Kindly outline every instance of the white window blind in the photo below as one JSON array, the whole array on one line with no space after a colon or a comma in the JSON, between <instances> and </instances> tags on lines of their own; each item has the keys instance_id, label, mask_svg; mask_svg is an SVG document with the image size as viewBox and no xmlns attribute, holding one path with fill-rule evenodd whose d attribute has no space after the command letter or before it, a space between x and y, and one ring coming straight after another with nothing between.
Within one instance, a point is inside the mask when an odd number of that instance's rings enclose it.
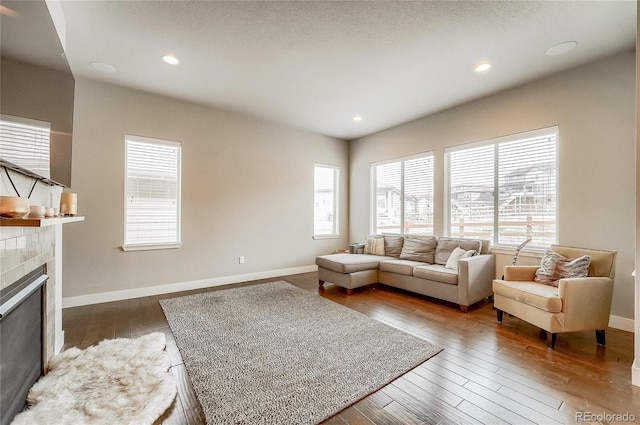
<instances>
[{"instance_id":1,"label":"white window blind","mask_svg":"<svg viewBox=\"0 0 640 425\"><path fill-rule=\"evenodd\" d=\"M557 157L558 127L552 127L445 150L446 172L446 205L445 230L448 236L463 237L480 237L490 239L496 245L516 246L528 237L532 237L531 247L547 247L557 241Z\"/></svg>"},{"instance_id":2,"label":"white window blind","mask_svg":"<svg viewBox=\"0 0 640 425\"><path fill-rule=\"evenodd\" d=\"M41 121L7 115L0 115L0 158L12 164L23 168L45 178L50 179L50 123Z\"/></svg>"},{"instance_id":3,"label":"white window blind","mask_svg":"<svg viewBox=\"0 0 640 425\"><path fill-rule=\"evenodd\" d=\"M126 151L125 206L125 225L124 250L174 248L179 247L181 242L180 235L181 146L179 142L167 141L126 135L125 139Z\"/></svg>"},{"instance_id":4,"label":"white window blind","mask_svg":"<svg viewBox=\"0 0 640 425\"><path fill-rule=\"evenodd\" d=\"M314 167L314 237L319 238L337 236L339 235L338 218L338 198L339 168L336 166L316 164Z\"/></svg>"},{"instance_id":5,"label":"white window blind","mask_svg":"<svg viewBox=\"0 0 640 425\"><path fill-rule=\"evenodd\" d=\"M434 172L433 153L427 153L401 159L372 164L371 168L372 192L372 233L396 233L409 234L414 233L433 234L433 184Z\"/></svg>"}]
</instances>

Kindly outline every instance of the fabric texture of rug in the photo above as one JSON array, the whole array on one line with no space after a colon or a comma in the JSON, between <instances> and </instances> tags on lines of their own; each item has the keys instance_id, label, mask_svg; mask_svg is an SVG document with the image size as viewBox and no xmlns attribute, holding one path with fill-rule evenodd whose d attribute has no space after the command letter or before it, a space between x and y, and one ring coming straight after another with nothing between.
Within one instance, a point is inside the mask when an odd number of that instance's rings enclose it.
<instances>
[{"instance_id":1,"label":"fabric texture of rug","mask_svg":"<svg viewBox=\"0 0 640 425\"><path fill-rule=\"evenodd\" d=\"M125 338L106 340L84 350L72 347L49 360L49 373L36 382L29 392L28 399L29 408L15 417L11 425L87 425L103 425L124 424L137 425L152 424L169 408L177 393L176 383L169 369L171 365L169 355L165 350L166 340L164 334L156 332L134 339Z\"/></svg>"},{"instance_id":2,"label":"fabric texture of rug","mask_svg":"<svg viewBox=\"0 0 640 425\"><path fill-rule=\"evenodd\" d=\"M198 399L206 416L207 424L315 424L330 417L438 353L440 349L429 343L284 281L204 293L160 301L175 338Z\"/></svg>"}]
</instances>

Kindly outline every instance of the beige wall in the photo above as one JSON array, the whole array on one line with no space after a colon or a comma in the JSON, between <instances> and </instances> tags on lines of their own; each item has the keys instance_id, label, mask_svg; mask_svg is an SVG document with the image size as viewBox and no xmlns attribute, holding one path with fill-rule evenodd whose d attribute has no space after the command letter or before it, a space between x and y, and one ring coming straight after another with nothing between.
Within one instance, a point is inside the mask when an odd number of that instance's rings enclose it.
<instances>
[{"instance_id":1,"label":"beige wall","mask_svg":"<svg viewBox=\"0 0 640 425\"><path fill-rule=\"evenodd\" d=\"M636 231L635 235L636 239L635 264L636 275L635 280L635 317L640 319L640 288L637 283L640 281L640 270L638 266L640 262L640 167L640 96L638 92L638 84L640 81L640 57L636 56L636 137L636 181ZM640 386L640 320L636 320L634 325L635 335L634 350L635 354L635 358L632 370L632 383L637 386ZM636 47L640 44L640 32L637 32ZM637 8L637 23L640 23L640 8Z\"/></svg>"},{"instance_id":2,"label":"beige wall","mask_svg":"<svg viewBox=\"0 0 640 425\"><path fill-rule=\"evenodd\" d=\"M444 147L457 145L555 125L559 125L559 243L575 246L615 250L619 253L612 314L623 318L634 318L634 289L631 273L634 268L635 222L635 52L629 52L490 96L446 111L351 142L350 149L350 240L362 240L370 232L370 200L369 167L372 162L428 151L435 152L435 233L443 235L443 187ZM509 263L511 255L498 257L498 265Z\"/></svg>"},{"instance_id":3,"label":"beige wall","mask_svg":"<svg viewBox=\"0 0 640 425\"><path fill-rule=\"evenodd\" d=\"M348 246L348 146L346 142L226 112L106 84L79 79L76 86L74 125L72 192L78 192L78 213L87 220L64 228L63 297L69 297L231 276L313 265L317 255ZM181 249L132 252L123 252L120 248L123 242L124 134L181 141L183 152L182 195L182 245ZM343 236L339 239L313 240L313 165L317 162L341 166L341 224ZM246 257L246 264L238 264L238 256Z\"/></svg>"}]
</instances>

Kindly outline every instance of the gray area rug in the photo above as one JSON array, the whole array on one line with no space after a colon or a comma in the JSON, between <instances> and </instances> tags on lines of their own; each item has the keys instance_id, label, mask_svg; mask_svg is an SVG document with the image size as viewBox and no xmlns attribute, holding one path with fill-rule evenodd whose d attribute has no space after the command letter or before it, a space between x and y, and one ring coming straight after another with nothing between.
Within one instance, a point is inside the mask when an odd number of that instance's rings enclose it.
<instances>
[{"instance_id":1,"label":"gray area rug","mask_svg":"<svg viewBox=\"0 0 640 425\"><path fill-rule=\"evenodd\" d=\"M433 345L310 292L281 281L252 286L205 293L160 301L175 338L208 424L315 424L330 417L425 361L441 350Z\"/></svg>"}]
</instances>

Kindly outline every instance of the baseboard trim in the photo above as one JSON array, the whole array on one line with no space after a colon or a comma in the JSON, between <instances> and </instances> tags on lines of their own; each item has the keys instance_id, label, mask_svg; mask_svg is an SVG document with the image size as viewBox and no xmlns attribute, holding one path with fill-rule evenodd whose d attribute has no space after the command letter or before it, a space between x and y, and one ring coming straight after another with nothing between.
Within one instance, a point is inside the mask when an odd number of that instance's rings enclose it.
<instances>
[{"instance_id":1,"label":"baseboard trim","mask_svg":"<svg viewBox=\"0 0 640 425\"><path fill-rule=\"evenodd\" d=\"M609 321L609 327L634 333L635 329L634 328L635 324L634 319L630 319L622 317L616 316L611 315Z\"/></svg>"},{"instance_id":2,"label":"baseboard trim","mask_svg":"<svg viewBox=\"0 0 640 425\"><path fill-rule=\"evenodd\" d=\"M639 359L636 358L632 366L632 385L640 387L640 366L638 363Z\"/></svg>"},{"instance_id":3,"label":"baseboard trim","mask_svg":"<svg viewBox=\"0 0 640 425\"><path fill-rule=\"evenodd\" d=\"M62 298L62 309L67 308L144 297L184 291L218 286L255 280L272 278L282 276L313 272L317 271L317 265L303 266L238 275L206 279L154 286L107 292L69 297Z\"/></svg>"},{"instance_id":4,"label":"baseboard trim","mask_svg":"<svg viewBox=\"0 0 640 425\"><path fill-rule=\"evenodd\" d=\"M54 352L57 356L62 350L64 345L64 330L57 334L55 343Z\"/></svg>"}]
</instances>

